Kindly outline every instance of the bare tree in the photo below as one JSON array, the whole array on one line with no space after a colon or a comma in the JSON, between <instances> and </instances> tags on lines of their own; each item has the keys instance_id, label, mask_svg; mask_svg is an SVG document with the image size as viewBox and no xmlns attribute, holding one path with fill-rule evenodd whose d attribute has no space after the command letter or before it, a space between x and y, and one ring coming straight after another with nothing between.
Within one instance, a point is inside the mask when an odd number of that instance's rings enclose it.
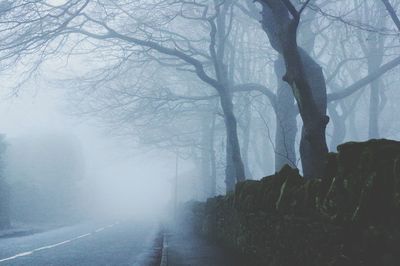
<instances>
[{"instance_id":1,"label":"bare tree","mask_svg":"<svg viewBox=\"0 0 400 266\"><path fill-rule=\"evenodd\" d=\"M13 10L7 13L7 22L3 24L3 35L8 41L1 44L0 50L3 54L3 58L18 58L24 54L39 53L45 55L58 51L70 36L78 35L101 42L105 46L120 48L123 53L131 54L146 53L155 58L155 52L162 56L173 65L180 66L187 71L191 71L202 81L216 90L219 96L225 120L227 141L226 150L227 161L226 176L227 190L231 191L236 181L243 181L245 176L237 132L237 124L235 115L233 111L231 84L227 76L227 70L224 62L225 54L225 40L229 33L230 1L210 3L206 1L194 2L179 1L172 3L161 1L154 3L116 1L107 3L100 1L75 1L71 0L61 5L55 5L45 2L18 1L12 4ZM179 28L178 22L186 21L193 24L195 28L203 33L208 31L208 39L196 38L194 33L189 31L185 37L185 31ZM137 47L143 47L142 51ZM156 59L162 61L162 57Z\"/></svg>"},{"instance_id":2,"label":"bare tree","mask_svg":"<svg viewBox=\"0 0 400 266\"><path fill-rule=\"evenodd\" d=\"M300 153L305 177L310 178L320 177L323 173L324 158L328 151L325 136L325 130L329 119L326 114L327 102L325 79L320 66L302 49L297 46L297 32L302 12L309 2L309 1L302 5L299 10L289 1L284 0L280 1L272 1L264 0L258 2L262 4L262 25L268 36L271 44L274 49L283 56L286 69L286 73L283 78L291 87L294 95L296 99L303 122L302 136L300 146Z\"/></svg>"}]
</instances>

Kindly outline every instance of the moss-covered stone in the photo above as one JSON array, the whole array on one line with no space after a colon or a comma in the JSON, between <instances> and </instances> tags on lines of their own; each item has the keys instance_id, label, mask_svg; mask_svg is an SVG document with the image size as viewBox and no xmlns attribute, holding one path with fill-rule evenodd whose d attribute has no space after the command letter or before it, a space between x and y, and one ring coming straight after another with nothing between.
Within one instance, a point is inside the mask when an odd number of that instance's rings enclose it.
<instances>
[{"instance_id":1,"label":"moss-covered stone","mask_svg":"<svg viewBox=\"0 0 400 266\"><path fill-rule=\"evenodd\" d=\"M338 146L338 154L330 153L327 159L325 179L306 181L299 175L298 170L285 166L280 172L259 181L247 181L237 184L235 191L225 197L219 196L195 207L193 211L198 229L208 236L228 246L252 257L255 265L285 266L298 265L316 266L327 265L337 266L354 265L380 265L385 266L400 265L400 142L388 140L373 140L360 143L351 142Z\"/></svg>"}]
</instances>

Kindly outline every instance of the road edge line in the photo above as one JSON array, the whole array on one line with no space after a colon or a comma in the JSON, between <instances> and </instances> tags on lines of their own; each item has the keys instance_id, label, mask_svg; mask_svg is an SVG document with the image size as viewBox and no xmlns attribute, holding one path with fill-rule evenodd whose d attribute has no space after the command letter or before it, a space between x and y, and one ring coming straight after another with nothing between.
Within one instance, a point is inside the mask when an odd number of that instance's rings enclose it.
<instances>
[{"instance_id":1,"label":"road edge line","mask_svg":"<svg viewBox=\"0 0 400 266\"><path fill-rule=\"evenodd\" d=\"M163 232L163 237L162 252L160 266L168 266L168 241L166 232Z\"/></svg>"}]
</instances>

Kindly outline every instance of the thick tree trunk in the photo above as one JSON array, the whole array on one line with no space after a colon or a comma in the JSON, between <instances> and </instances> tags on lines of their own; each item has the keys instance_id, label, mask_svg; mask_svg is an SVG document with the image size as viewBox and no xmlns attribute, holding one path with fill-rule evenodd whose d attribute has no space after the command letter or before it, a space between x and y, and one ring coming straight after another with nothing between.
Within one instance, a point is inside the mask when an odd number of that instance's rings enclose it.
<instances>
[{"instance_id":1,"label":"thick tree trunk","mask_svg":"<svg viewBox=\"0 0 400 266\"><path fill-rule=\"evenodd\" d=\"M203 195L207 198L215 196L216 192L216 182L215 159L214 143L215 117L215 113L204 112L202 119L201 150L201 175L203 186L204 191Z\"/></svg>"},{"instance_id":2,"label":"thick tree trunk","mask_svg":"<svg viewBox=\"0 0 400 266\"><path fill-rule=\"evenodd\" d=\"M383 63L384 55L385 44L385 40L383 36L375 32L369 32L365 39L360 35L360 43L365 55L367 59L368 74L375 73ZM380 101L380 95L379 91L382 84L381 79L378 77L371 82L370 87L369 119L369 123L368 138L380 138L379 125ZM377 16L376 27L380 28L385 26L385 18L386 12L384 12L384 9L379 8L376 12L372 13ZM371 14L369 10L365 10L365 17ZM390 7L385 3L386 8Z\"/></svg>"},{"instance_id":3,"label":"thick tree trunk","mask_svg":"<svg viewBox=\"0 0 400 266\"><path fill-rule=\"evenodd\" d=\"M326 114L327 106L327 97L325 79L321 67L302 49L298 47L301 58L301 62L292 64L300 68L304 67L304 72L299 77L298 86L294 82L292 87L299 87L299 92L303 94L297 100L303 122L302 134L300 144L300 153L303 169L303 173L306 178L313 178L322 177L324 170L325 160L328 152L328 148L326 142L326 127L329 119ZM311 93L303 92L309 88ZM306 84L302 85L303 81Z\"/></svg>"},{"instance_id":4,"label":"thick tree trunk","mask_svg":"<svg viewBox=\"0 0 400 266\"><path fill-rule=\"evenodd\" d=\"M219 89L221 106L224 114L224 119L226 131L226 168L225 175L226 192L230 192L234 190L236 182L245 181L245 172L243 162L241 156L239 141L237 131L237 123L236 118L234 114L233 108L232 97L226 88Z\"/></svg>"},{"instance_id":5,"label":"thick tree trunk","mask_svg":"<svg viewBox=\"0 0 400 266\"><path fill-rule=\"evenodd\" d=\"M217 184L216 163L216 158L214 144L215 135L215 131L216 115L214 111L212 114L210 133L210 145L208 151L209 151L210 163L210 185L209 196L212 197L216 196Z\"/></svg>"},{"instance_id":6,"label":"thick tree trunk","mask_svg":"<svg viewBox=\"0 0 400 266\"><path fill-rule=\"evenodd\" d=\"M369 112L369 129L368 133L370 139L375 138L379 138L379 86L379 80L377 80L371 83L370 95Z\"/></svg>"},{"instance_id":7,"label":"thick tree trunk","mask_svg":"<svg viewBox=\"0 0 400 266\"><path fill-rule=\"evenodd\" d=\"M328 151L325 134L326 126L329 120L326 114L327 103L325 79L321 67L302 49L297 44L297 30L300 14L293 15L289 15L288 7L282 1L268 0L259 0L263 8L261 13L262 17L262 26L269 38L271 45L277 52L283 56L286 68L286 73L283 78L291 87L298 106L303 123L302 133L300 147L300 153L303 169L304 176L307 178L314 178L323 176L325 160Z\"/></svg>"},{"instance_id":8,"label":"thick tree trunk","mask_svg":"<svg viewBox=\"0 0 400 266\"><path fill-rule=\"evenodd\" d=\"M368 136L370 139L375 138L380 138L379 127L379 117L380 109L379 111L380 101L380 96L379 91L382 84L381 80L379 78L370 83L370 92L369 115L369 125ZM375 51L376 56L369 59L368 66L368 72L371 73L375 71L380 66L380 62L382 62L383 56L379 57L381 53L377 54L379 51Z\"/></svg>"},{"instance_id":9,"label":"thick tree trunk","mask_svg":"<svg viewBox=\"0 0 400 266\"><path fill-rule=\"evenodd\" d=\"M369 117L369 122L368 137L371 139L380 137L379 126L380 100L380 92L382 84L380 77L371 82L370 87ZM368 62L368 74L373 73L379 68L383 61L383 46L377 36L373 35L368 41L368 48L365 48Z\"/></svg>"},{"instance_id":10,"label":"thick tree trunk","mask_svg":"<svg viewBox=\"0 0 400 266\"><path fill-rule=\"evenodd\" d=\"M369 122L368 137L371 139L380 137L379 126L380 100L380 95L379 90L381 90L382 83L380 78L377 78L371 82L370 87L369 117ZM384 46L382 36L379 36L375 33L371 33L368 37L366 45L362 46L365 54L367 57L368 75L377 71L381 65L383 61L384 52ZM385 25L382 21L379 21L379 26Z\"/></svg>"},{"instance_id":11,"label":"thick tree trunk","mask_svg":"<svg viewBox=\"0 0 400 266\"><path fill-rule=\"evenodd\" d=\"M210 52L212 56L216 78L219 84L218 87L215 87L218 92L223 113L226 131L226 170L225 174L226 192L230 192L234 190L236 182L245 180L245 172L240 150L240 147L237 130L237 121L233 109L232 93L230 89L232 85L232 80L229 79L228 69L224 63L226 43L227 31L229 27L226 20L227 19L227 15L232 3L229 0L221 5L217 4L215 6L219 14L216 19L216 24L211 24L212 29L210 33L211 39Z\"/></svg>"},{"instance_id":12,"label":"thick tree trunk","mask_svg":"<svg viewBox=\"0 0 400 266\"><path fill-rule=\"evenodd\" d=\"M277 100L275 108L276 118L275 145L275 171L279 171L286 164L294 168L296 167L296 159L295 142L297 131L297 123L296 118L298 114L298 110L296 106L294 97L290 87L287 83L282 80L282 78L285 73L285 65L282 57L280 55L274 65L278 83Z\"/></svg>"},{"instance_id":13,"label":"thick tree trunk","mask_svg":"<svg viewBox=\"0 0 400 266\"><path fill-rule=\"evenodd\" d=\"M247 179L251 179L252 174L251 173L249 165L249 150L251 129L251 103L249 98L246 94L246 96L244 96L244 113L242 130L243 134L242 141L242 154L244 167L245 171L245 175Z\"/></svg>"}]
</instances>

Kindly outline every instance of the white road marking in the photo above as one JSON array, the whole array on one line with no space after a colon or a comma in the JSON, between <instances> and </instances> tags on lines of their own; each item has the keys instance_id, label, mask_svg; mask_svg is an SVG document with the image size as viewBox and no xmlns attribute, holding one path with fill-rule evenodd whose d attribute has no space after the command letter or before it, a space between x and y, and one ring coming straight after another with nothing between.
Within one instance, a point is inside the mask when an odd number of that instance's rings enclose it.
<instances>
[{"instance_id":1,"label":"white road marking","mask_svg":"<svg viewBox=\"0 0 400 266\"><path fill-rule=\"evenodd\" d=\"M82 238L87 237L93 234L93 233L87 233L68 240L63 241L52 245L49 245L37 248L30 251L20 253L13 256L2 259L0 259L0 263L3 262L15 259L20 257L32 255L35 252L39 251L53 248L59 246L64 245L73 241L75 241ZM116 223L103 227L97 229L93 232L96 233L98 233L106 229L106 228L110 228L114 226L115 225L119 224L119 222L116 222Z\"/></svg>"},{"instance_id":2,"label":"white road marking","mask_svg":"<svg viewBox=\"0 0 400 266\"><path fill-rule=\"evenodd\" d=\"M48 249L63 245L68 243L72 241L73 240L68 240L55 244L46 246L32 250L32 252L38 251L46 249Z\"/></svg>"},{"instance_id":3,"label":"white road marking","mask_svg":"<svg viewBox=\"0 0 400 266\"><path fill-rule=\"evenodd\" d=\"M105 230L105 227L101 227L103 228L100 228L96 230L95 229L95 233L101 232L101 231Z\"/></svg>"},{"instance_id":4,"label":"white road marking","mask_svg":"<svg viewBox=\"0 0 400 266\"><path fill-rule=\"evenodd\" d=\"M71 240L74 240L89 236L93 233L86 233L88 234L81 235Z\"/></svg>"},{"instance_id":5,"label":"white road marking","mask_svg":"<svg viewBox=\"0 0 400 266\"><path fill-rule=\"evenodd\" d=\"M27 256L32 254L34 252L32 251L28 251L30 252L26 252L20 253L11 257L3 259L0 260L0 262L2 262L15 259L19 257Z\"/></svg>"}]
</instances>

